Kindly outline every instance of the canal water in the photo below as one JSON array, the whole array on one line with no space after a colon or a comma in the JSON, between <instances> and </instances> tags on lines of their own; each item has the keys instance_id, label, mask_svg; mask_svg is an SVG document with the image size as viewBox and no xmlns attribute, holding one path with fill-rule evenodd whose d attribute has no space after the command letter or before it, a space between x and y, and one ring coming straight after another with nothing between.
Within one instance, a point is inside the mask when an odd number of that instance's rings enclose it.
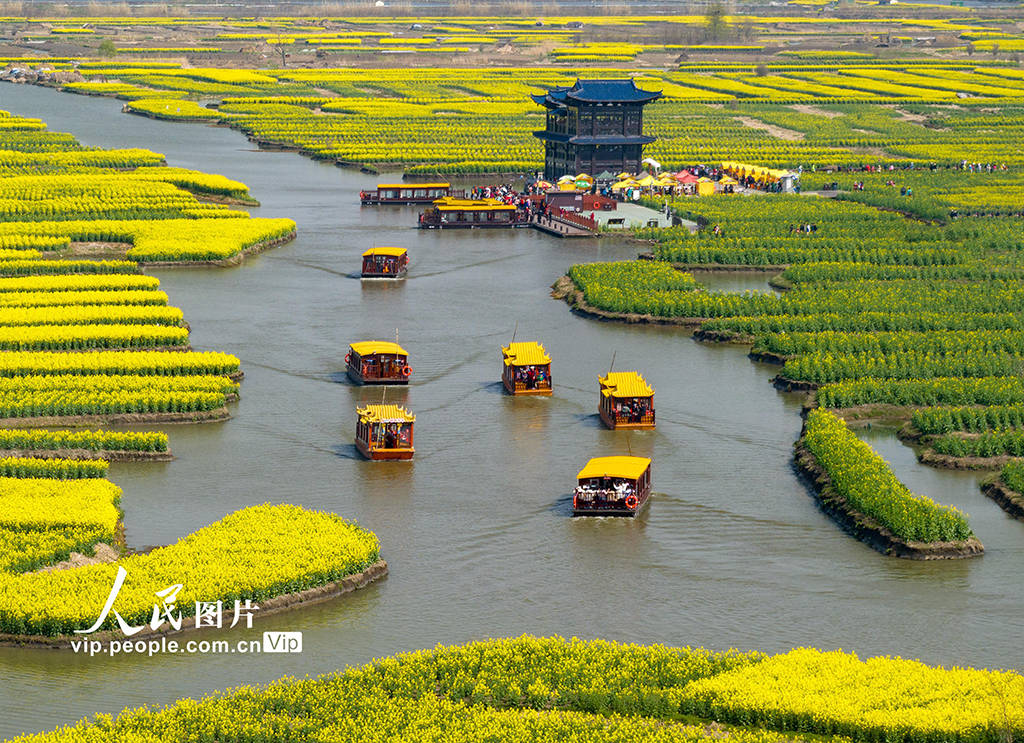
<instances>
[{"instance_id":1,"label":"canal water","mask_svg":"<svg viewBox=\"0 0 1024 743\"><path fill-rule=\"evenodd\" d=\"M44 729L89 715L293 675L315 675L402 651L526 633L781 652L799 645L918 658L931 663L1020 668L1024 657L1019 640L1024 624L1024 524L1010 520L978 491L979 475L926 469L886 430L865 433L912 489L966 510L988 553L978 560L922 563L887 558L846 535L821 513L791 467L791 447L800 430L800 399L775 392L769 381L778 369L750 362L743 348L702 346L681 329L607 323L576 317L548 289L575 262L631 258L637 248L624 243L560 240L529 231L417 231L415 208L360 208L357 193L379 179L286 153L258 152L235 130L125 116L116 101L79 97L38 88L2 85L0 108L39 118L95 147L147 147L167 154L169 164L219 173L246 182L263 205L254 215L294 218L299 238L233 269L181 268L154 271L192 326L193 345L238 354L247 375L231 421L167 428L176 459L168 463L111 465L110 478L122 487L127 539L134 546L166 544L249 504L288 502L339 513L376 532L392 572L386 580L342 599L256 620L252 635L270 629L303 631L302 654L90 658L59 651L0 648L0 736ZM386 392L388 400L407 404L418 415L413 463L362 462L353 446L356 405L381 400L380 388L354 388L343 379L345 347L352 340L395 338L412 354L413 384ZM653 457L654 498L637 520L570 518L570 494L576 472L591 456L627 453ZM616 370L639 369L656 389L657 431L628 433L604 431L597 418L597 377L608 370L614 353ZM552 355L556 394L550 399L512 399L501 392L499 350L518 324L518 340L541 340ZM351 277L362 251L374 245L406 246L411 254L410 279L397 285L365 284ZM699 275L717 290L767 289L765 274Z\"/></svg>"}]
</instances>

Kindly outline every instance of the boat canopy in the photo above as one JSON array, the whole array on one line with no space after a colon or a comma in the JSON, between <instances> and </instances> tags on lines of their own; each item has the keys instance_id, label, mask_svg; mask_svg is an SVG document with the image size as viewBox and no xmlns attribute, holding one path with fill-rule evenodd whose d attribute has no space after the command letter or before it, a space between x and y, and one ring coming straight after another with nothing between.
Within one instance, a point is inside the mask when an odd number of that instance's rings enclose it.
<instances>
[{"instance_id":1,"label":"boat canopy","mask_svg":"<svg viewBox=\"0 0 1024 743\"><path fill-rule=\"evenodd\" d=\"M403 407L391 404L371 404L357 410L360 423L413 423L416 416Z\"/></svg>"},{"instance_id":2,"label":"boat canopy","mask_svg":"<svg viewBox=\"0 0 1024 743\"><path fill-rule=\"evenodd\" d=\"M642 457L624 456L593 457L578 474L577 479L582 479L606 477L613 477L638 480L651 465L651 459Z\"/></svg>"},{"instance_id":3,"label":"boat canopy","mask_svg":"<svg viewBox=\"0 0 1024 743\"><path fill-rule=\"evenodd\" d=\"M610 372L606 377L599 377L599 383L601 387L601 394L606 397L623 398L646 397L653 396L654 391L642 376L636 371L628 372Z\"/></svg>"},{"instance_id":4,"label":"boat canopy","mask_svg":"<svg viewBox=\"0 0 1024 743\"><path fill-rule=\"evenodd\" d=\"M366 341L364 342L356 342L350 344L350 348L361 357L377 354L392 354L408 356L408 352L396 343L381 341Z\"/></svg>"},{"instance_id":5,"label":"boat canopy","mask_svg":"<svg viewBox=\"0 0 1024 743\"><path fill-rule=\"evenodd\" d=\"M500 200L487 198L479 199L462 199L451 197L444 197L433 202L436 209L440 211L513 211L517 209L516 205L506 204Z\"/></svg>"},{"instance_id":6,"label":"boat canopy","mask_svg":"<svg viewBox=\"0 0 1024 743\"><path fill-rule=\"evenodd\" d=\"M390 184L378 184L377 189L406 189L443 188L450 188L450 183L442 183L412 183Z\"/></svg>"},{"instance_id":7,"label":"boat canopy","mask_svg":"<svg viewBox=\"0 0 1024 743\"><path fill-rule=\"evenodd\" d=\"M379 255L395 257L400 257L406 254L407 250L403 248L393 247L375 247L366 251L361 255L364 257Z\"/></svg>"},{"instance_id":8,"label":"boat canopy","mask_svg":"<svg viewBox=\"0 0 1024 743\"><path fill-rule=\"evenodd\" d=\"M505 366L547 365L551 363L551 359L541 344L536 342L516 342L502 348Z\"/></svg>"}]
</instances>

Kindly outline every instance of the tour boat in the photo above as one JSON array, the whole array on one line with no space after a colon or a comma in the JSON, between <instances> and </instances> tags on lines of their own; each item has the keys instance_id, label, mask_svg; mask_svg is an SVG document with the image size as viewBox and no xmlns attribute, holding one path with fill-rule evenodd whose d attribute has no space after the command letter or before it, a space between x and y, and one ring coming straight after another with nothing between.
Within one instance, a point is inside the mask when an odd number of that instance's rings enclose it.
<instances>
[{"instance_id":1,"label":"tour boat","mask_svg":"<svg viewBox=\"0 0 1024 743\"><path fill-rule=\"evenodd\" d=\"M411 204L429 204L440 198L446 197L453 194L449 183L402 183L398 184L378 184L376 190L360 191L361 205L392 204L400 205Z\"/></svg>"},{"instance_id":2,"label":"tour boat","mask_svg":"<svg viewBox=\"0 0 1024 743\"><path fill-rule=\"evenodd\" d=\"M599 412L601 419L608 428L613 429L625 428L630 429L655 429L655 412L653 402L654 391L638 372L610 372L607 376L599 378Z\"/></svg>"},{"instance_id":3,"label":"tour boat","mask_svg":"<svg viewBox=\"0 0 1024 743\"><path fill-rule=\"evenodd\" d=\"M507 392L514 395L543 395L548 396L552 394L551 359L541 344L534 342L512 342L502 349L503 360L502 381Z\"/></svg>"},{"instance_id":4,"label":"tour boat","mask_svg":"<svg viewBox=\"0 0 1024 743\"><path fill-rule=\"evenodd\" d=\"M347 374L355 382L361 384L408 384L412 369L408 363L408 352L396 343L381 341L352 342L345 358L347 365Z\"/></svg>"},{"instance_id":5,"label":"tour boat","mask_svg":"<svg viewBox=\"0 0 1024 743\"><path fill-rule=\"evenodd\" d=\"M648 500L651 492L651 462L649 458L626 456L609 456L591 459L577 475L578 484L573 493L573 515L622 516L635 516L643 507Z\"/></svg>"},{"instance_id":6,"label":"tour boat","mask_svg":"<svg viewBox=\"0 0 1024 743\"><path fill-rule=\"evenodd\" d=\"M358 449L368 460L412 460L414 453L413 441L415 416L403 407L390 404L371 404L357 410L356 445Z\"/></svg>"},{"instance_id":7,"label":"tour boat","mask_svg":"<svg viewBox=\"0 0 1024 743\"><path fill-rule=\"evenodd\" d=\"M469 199L448 197L434 201L432 207L419 216L419 228L440 228L508 227L525 226L529 224L529 214L527 210L521 210L514 205L505 203L498 199L485 198Z\"/></svg>"},{"instance_id":8,"label":"tour boat","mask_svg":"<svg viewBox=\"0 0 1024 743\"><path fill-rule=\"evenodd\" d=\"M392 247L377 247L366 251L362 255L362 261L361 278L373 278L396 279L403 278L407 275L408 259L407 249Z\"/></svg>"}]
</instances>

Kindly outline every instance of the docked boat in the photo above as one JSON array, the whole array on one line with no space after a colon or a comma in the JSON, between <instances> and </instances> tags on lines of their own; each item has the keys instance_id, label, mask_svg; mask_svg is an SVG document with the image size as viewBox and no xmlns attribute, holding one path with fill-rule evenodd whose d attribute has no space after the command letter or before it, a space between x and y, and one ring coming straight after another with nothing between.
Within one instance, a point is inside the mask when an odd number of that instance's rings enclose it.
<instances>
[{"instance_id":1,"label":"docked boat","mask_svg":"<svg viewBox=\"0 0 1024 743\"><path fill-rule=\"evenodd\" d=\"M412 370L408 363L408 352L396 343L381 341L366 341L351 344L345 358L347 366L347 373L350 379L359 384L408 384Z\"/></svg>"},{"instance_id":2,"label":"docked boat","mask_svg":"<svg viewBox=\"0 0 1024 743\"><path fill-rule=\"evenodd\" d=\"M390 404L373 404L357 409L356 448L369 460L412 460L414 453L413 445L415 416L403 407Z\"/></svg>"},{"instance_id":3,"label":"docked boat","mask_svg":"<svg viewBox=\"0 0 1024 743\"><path fill-rule=\"evenodd\" d=\"M464 192L453 193L450 184L445 182L436 183L418 183L378 184L375 190L360 191L360 201L362 205L386 205L429 204L438 199L453 195L460 195Z\"/></svg>"},{"instance_id":4,"label":"docked boat","mask_svg":"<svg viewBox=\"0 0 1024 743\"><path fill-rule=\"evenodd\" d=\"M408 265L407 249L395 247L376 247L365 251L362 256L361 278L397 279L406 277Z\"/></svg>"},{"instance_id":5,"label":"docked boat","mask_svg":"<svg viewBox=\"0 0 1024 743\"><path fill-rule=\"evenodd\" d=\"M434 229L461 228L484 228L525 226L529 224L529 212L511 204L506 204L500 200L491 198L471 199L449 197L435 200L432 207L419 216L419 227Z\"/></svg>"},{"instance_id":6,"label":"docked boat","mask_svg":"<svg viewBox=\"0 0 1024 743\"><path fill-rule=\"evenodd\" d=\"M618 516L635 516L645 505L651 495L651 459L629 456L610 456L591 459L577 475L578 484L573 493L573 515Z\"/></svg>"},{"instance_id":7,"label":"docked boat","mask_svg":"<svg viewBox=\"0 0 1024 743\"><path fill-rule=\"evenodd\" d=\"M503 363L502 380L505 390L514 395L541 395L548 396L552 394L551 359L541 344L534 342L512 342L507 346L502 348Z\"/></svg>"},{"instance_id":8,"label":"docked boat","mask_svg":"<svg viewBox=\"0 0 1024 743\"><path fill-rule=\"evenodd\" d=\"M609 429L655 429L655 412L653 402L654 390L638 372L629 372L609 372L607 376L599 378L599 413L602 421Z\"/></svg>"}]
</instances>

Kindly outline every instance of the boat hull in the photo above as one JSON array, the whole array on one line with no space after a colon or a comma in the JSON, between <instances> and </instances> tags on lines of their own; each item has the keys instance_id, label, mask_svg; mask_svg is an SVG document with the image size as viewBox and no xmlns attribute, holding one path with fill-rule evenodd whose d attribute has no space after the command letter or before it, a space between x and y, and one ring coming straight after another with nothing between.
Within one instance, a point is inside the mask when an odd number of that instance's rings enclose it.
<instances>
[{"instance_id":1,"label":"boat hull","mask_svg":"<svg viewBox=\"0 0 1024 743\"><path fill-rule=\"evenodd\" d=\"M349 366L346 371L347 375L352 382L361 385L409 385L409 377L363 377L360 371L356 370Z\"/></svg>"},{"instance_id":2,"label":"boat hull","mask_svg":"<svg viewBox=\"0 0 1024 743\"><path fill-rule=\"evenodd\" d=\"M530 225L525 222L489 223L462 223L450 222L445 224L429 223L420 223L419 227L423 229L471 229L482 228L486 229L493 228L509 228L526 227Z\"/></svg>"},{"instance_id":3,"label":"boat hull","mask_svg":"<svg viewBox=\"0 0 1024 743\"><path fill-rule=\"evenodd\" d=\"M602 508L573 508L573 516L607 516L624 517L628 518L637 516L645 507L649 500L649 493L639 499L638 505L635 509L623 508L624 507Z\"/></svg>"},{"instance_id":4,"label":"boat hull","mask_svg":"<svg viewBox=\"0 0 1024 743\"><path fill-rule=\"evenodd\" d=\"M510 383L508 379L503 377L503 385L506 393L516 396L551 396L554 390L550 387L529 389L524 387L523 389L516 389L514 383Z\"/></svg>"}]
</instances>

